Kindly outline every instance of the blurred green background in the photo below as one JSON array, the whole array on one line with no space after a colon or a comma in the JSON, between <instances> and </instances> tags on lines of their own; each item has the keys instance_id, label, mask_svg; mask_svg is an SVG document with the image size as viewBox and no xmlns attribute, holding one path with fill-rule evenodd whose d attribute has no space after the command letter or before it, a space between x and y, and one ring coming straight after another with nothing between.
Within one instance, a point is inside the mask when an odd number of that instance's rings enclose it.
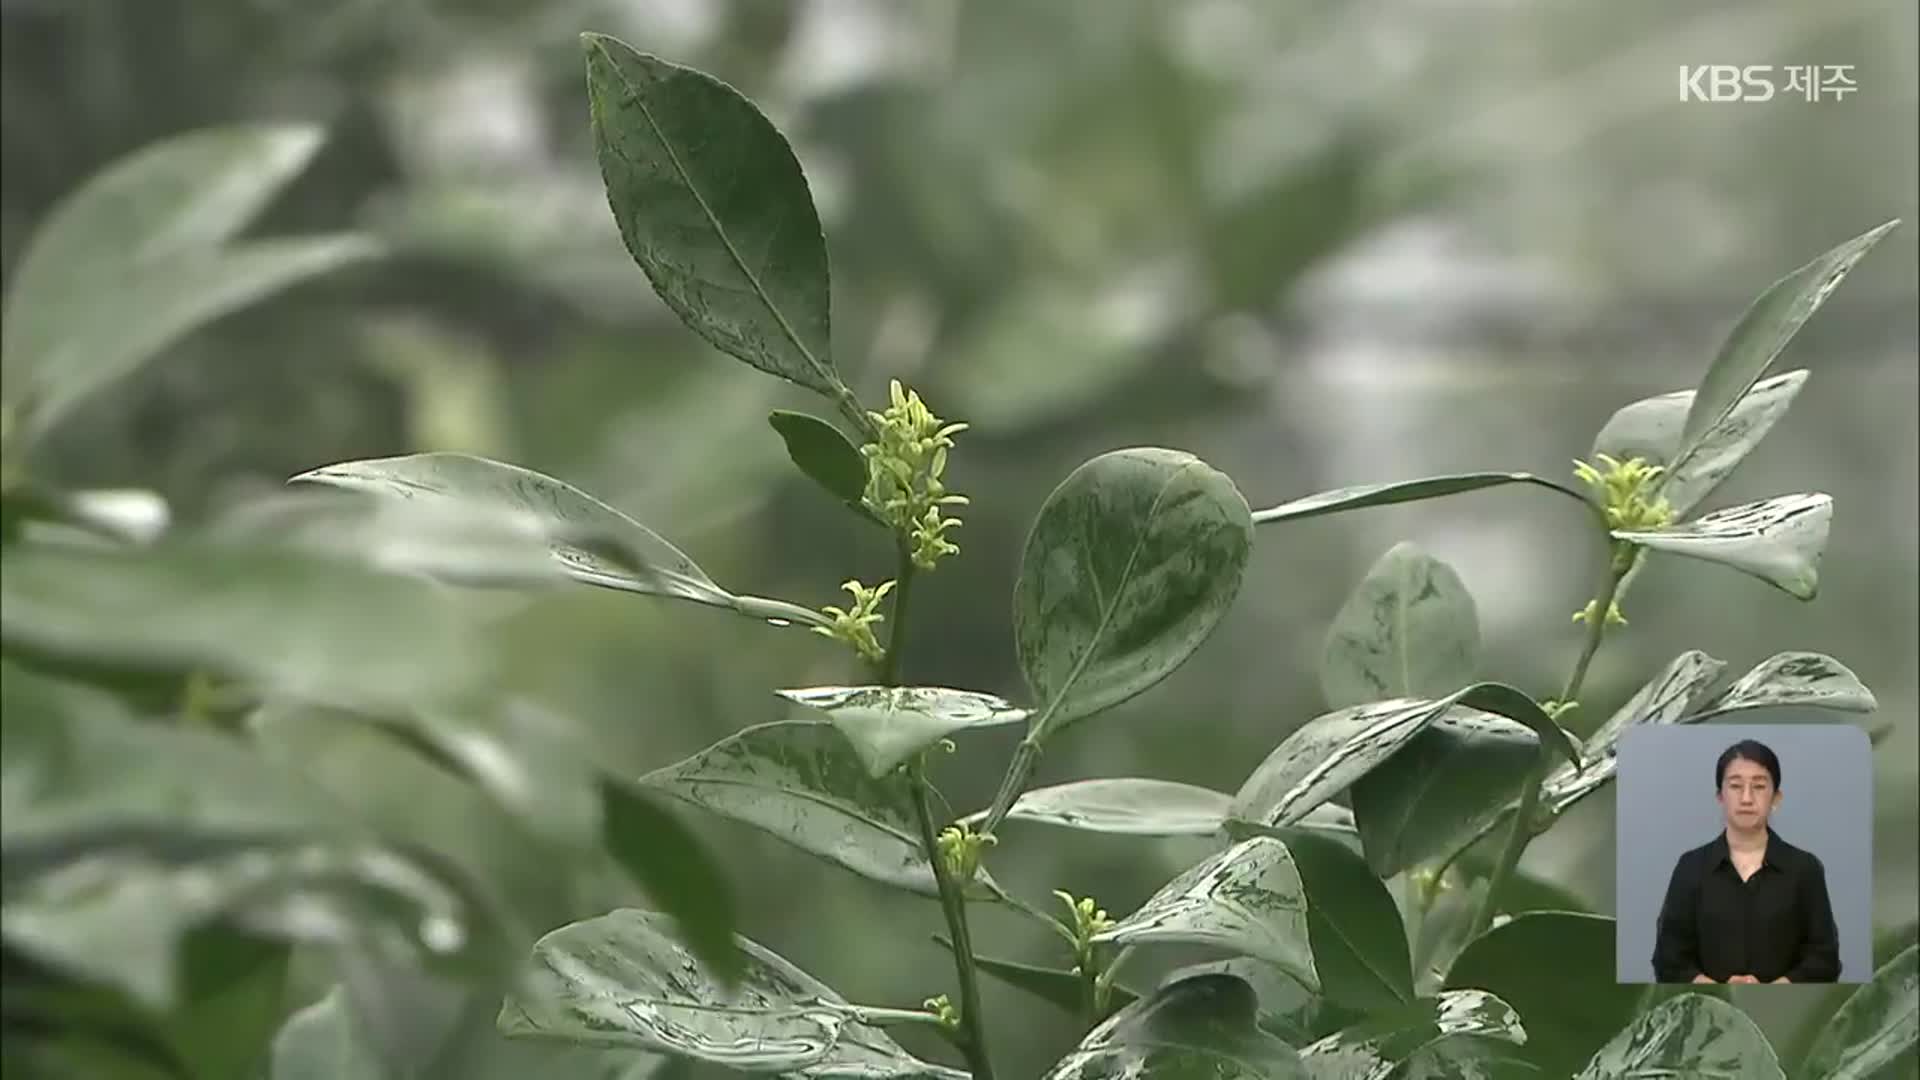
<instances>
[{"instance_id":1,"label":"blurred green background","mask_svg":"<svg viewBox=\"0 0 1920 1080\"><path fill-rule=\"evenodd\" d=\"M362 227L386 238L393 258L311 283L202 331L74 416L43 455L49 480L158 490L190 521L329 461L430 449L475 451L554 474L613 502L677 543L729 587L815 606L840 601L839 581L891 573L886 540L819 495L788 463L765 413L814 401L711 350L674 320L621 249L590 147L578 33L592 28L719 75L755 99L794 142L820 206L832 251L836 362L869 404L901 377L944 415L971 422L948 475L974 502L958 535L964 555L920 583L906 678L1024 698L1008 628L1014 566L1029 522L1052 486L1093 453L1143 443L1190 449L1231 475L1256 507L1344 484L1486 468L1564 474L1614 408L1696 382L1725 330L1759 289L1813 255L1890 217L1907 218L1797 340L1781 364L1814 371L1795 408L1713 503L1818 489L1839 502L1818 600L1806 605L1724 568L1655 559L1587 683L1590 725L1680 650L1700 647L1739 671L1785 648L1825 651L1853 667L1882 702L1875 799L1876 923L1905 924L1916 912L1917 337L1917 12L1909 3L1370 3L566 0L4 0L0 257L10 269L54 200L112 159L167 134L242 120L324 123L329 143L257 228L264 233ZM1551 694L1571 660L1595 555L1578 519L1555 500L1508 490L1263 530L1237 606L1206 646L1164 685L1052 745L1036 780L1149 775L1231 790L1288 731L1323 709L1314 672L1327 622L1367 566L1396 541L1413 538L1458 569L1480 603L1489 676ZM638 772L784 712L769 689L856 679L850 656L827 641L686 606L569 590L482 604L475 628L507 644L504 679L609 740ZM862 1002L908 1004L949 987L936 906L888 892L755 833L685 814L725 855L748 933ZM1195 846L1014 827L994 856L996 876L1030 898L1061 886L1126 911L1195 857ZM1853 65L1858 91L1841 100L1682 104L1675 73L1696 63ZM1526 868L1613 909L1611 792L1529 852ZM988 1017L1013 1075L1037 1075L1074 1037L992 985ZM985 805L1017 735L971 737L938 778L957 811ZM975 932L993 954L1055 959L1031 924L990 919ZM1806 998L1771 992L1744 1001L1771 1030L1788 1030Z\"/></svg>"}]
</instances>

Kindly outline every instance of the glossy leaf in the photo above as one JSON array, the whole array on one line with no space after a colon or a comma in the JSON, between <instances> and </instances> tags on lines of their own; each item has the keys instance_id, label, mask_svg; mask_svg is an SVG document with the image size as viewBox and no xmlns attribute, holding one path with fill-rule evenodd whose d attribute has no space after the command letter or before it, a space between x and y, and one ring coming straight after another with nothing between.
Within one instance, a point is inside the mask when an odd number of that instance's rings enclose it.
<instances>
[{"instance_id":1,"label":"glossy leaf","mask_svg":"<svg viewBox=\"0 0 1920 1080\"><path fill-rule=\"evenodd\" d=\"M740 955L732 946L737 919L731 888L714 858L678 818L624 782L604 780L599 784L605 808L602 845L644 889L659 909L673 919L680 938L718 980L727 985L740 976Z\"/></svg>"},{"instance_id":2,"label":"glossy leaf","mask_svg":"<svg viewBox=\"0 0 1920 1080\"><path fill-rule=\"evenodd\" d=\"M1557 482L1524 472L1480 472L1396 482L1350 486L1310 495L1253 513L1253 521L1258 524L1304 519L1335 513L1462 494L1512 484L1526 484L1540 486L1586 503L1584 495Z\"/></svg>"},{"instance_id":3,"label":"glossy leaf","mask_svg":"<svg viewBox=\"0 0 1920 1080\"><path fill-rule=\"evenodd\" d=\"M932 869L922 851L906 778L898 773L875 778L844 737L827 724L785 721L750 727L681 762L645 775L638 783L728 818L753 826L810 853L825 858L868 878L930 896L937 895Z\"/></svg>"},{"instance_id":4,"label":"glossy leaf","mask_svg":"<svg viewBox=\"0 0 1920 1080\"><path fill-rule=\"evenodd\" d=\"M1442 1057L1445 1043L1472 1038L1495 1040L1516 1045L1524 1043L1527 1037L1516 1012L1492 994L1476 990L1447 991L1434 998L1423 998L1396 1009L1382 1013L1305 1046L1300 1053L1309 1075L1317 1080L1383 1080L1396 1075L1396 1069L1409 1059L1420 1058L1430 1063Z\"/></svg>"},{"instance_id":5,"label":"glossy leaf","mask_svg":"<svg viewBox=\"0 0 1920 1080\"><path fill-rule=\"evenodd\" d=\"M1719 563L1761 579L1804 601L1817 595L1819 566L1827 540L1832 513L1832 497L1822 494L1798 494L1772 498L1717 511L1694 520L1656 531L1615 530L1614 537L1656 551Z\"/></svg>"},{"instance_id":6,"label":"glossy leaf","mask_svg":"<svg viewBox=\"0 0 1920 1080\"><path fill-rule=\"evenodd\" d=\"M740 599L717 585L677 548L641 524L563 481L520 467L467 454L438 452L338 463L299 474L292 481L324 484L391 497L465 503L528 516L547 533L551 554L569 578L591 585L692 601L712 606L739 610Z\"/></svg>"},{"instance_id":7,"label":"glossy leaf","mask_svg":"<svg viewBox=\"0 0 1920 1080\"><path fill-rule=\"evenodd\" d=\"M1260 1028L1293 1046L1304 1045L1338 1028L1357 1015L1310 989L1278 966L1256 958L1242 956L1184 966L1171 971L1160 980L1160 986L1166 986L1196 975L1224 974L1246 981L1257 997L1256 1022Z\"/></svg>"},{"instance_id":8,"label":"glossy leaf","mask_svg":"<svg viewBox=\"0 0 1920 1080\"><path fill-rule=\"evenodd\" d=\"M1347 708L1320 716L1295 730L1255 770L1235 796L1230 819L1274 827L1290 826L1396 754L1428 725L1457 706L1496 713L1521 722L1538 733L1551 734L1544 742L1550 752L1570 761L1577 761L1577 745L1529 697L1513 688L1497 683L1480 683L1436 700L1398 699Z\"/></svg>"},{"instance_id":9,"label":"glossy leaf","mask_svg":"<svg viewBox=\"0 0 1920 1080\"><path fill-rule=\"evenodd\" d=\"M1377 876L1384 878L1426 861L1444 857L1502 815L1509 803L1518 798L1539 758L1539 738L1526 726L1492 714L1457 708L1448 711L1412 738L1404 748L1356 781L1351 790L1353 810L1369 866Z\"/></svg>"},{"instance_id":10,"label":"glossy leaf","mask_svg":"<svg viewBox=\"0 0 1920 1080\"><path fill-rule=\"evenodd\" d=\"M1076 721L1138 695L1171 673L1208 637L1236 595L1251 548L1251 526L1245 501L1226 476L1190 454L1157 448L1136 448L1105 453L1081 465L1047 498L1027 540L1015 586L1014 628L1019 661L1040 706L1028 738L1036 743Z\"/></svg>"},{"instance_id":11,"label":"glossy leaf","mask_svg":"<svg viewBox=\"0 0 1920 1080\"><path fill-rule=\"evenodd\" d=\"M775 691L780 697L819 713L845 736L873 778L882 777L940 740L963 729L1025 723L1029 712L993 695L939 687L829 686Z\"/></svg>"},{"instance_id":12,"label":"glossy leaf","mask_svg":"<svg viewBox=\"0 0 1920 1080\"><path fill-rule=\"evenodd\" d=\"M1413 999L1413 983L1407 936L1398 910L1384 885L1371 873L1361 855L1329 836L1298 827L1280 831L1306 890L1309 936L1322 994L1336 1006L1369 1012L1390 1008Z\"/></svg>"},{"instance_id":13,"label":"glossy leaf","mask_svg":"<svg viewBox=\"0 0 1920 1080\"><path fill-rule=\"evenodd\" d=\"M1893 220L1829 250L1770 286L1757 298L1732 329L1703 378L1685 419L1681 439L1683 458L1704 440L1705 436L1728 415L1859 260L1900 222Z\"/></svg>"},{"instance_id":14,"label":"glossy leaf","mask_svg":"<svg viewBox=\"0 0 1920 1080\"><path fill-rule=\"evenodd\" d=\"M292 1014L274 1039L269 1080L389 1080L389 1074L377 1051L357 1030L342 987L335 986L322 998Z\"/></svg>"},{"instance_id":15,"label":"glossy leaf","mask_svg":"<svg viewBox=\"0 0 1920 1080\"><path fill-rule=\"evenodd\" d=\"M1083 1011L1086 980L1076 972L975 955L975 967L982 973L1077 1015ZM1110 1004L1116 1008L1126 1006L1139 998L1140 994L1115 981L1109 988ZM935 935L934 940L951 952L952 944L945 936Z\"/></svg>"},{"instance_id":16,"label":"glossy leaf","mask_svg":"<svg viewBox=\"0 0 1920 1080\"><path fill-rule=\"evenodd\" d=\"M1220 831L1231 802L1230 795L1184 783L1142 778L1114 778L1085 780L1025 791L1007 814L1008 820L1024 820L1093 832L1148 836L1204 836ZM966 820L977 821L985 817L984 811L969 815Z\"/></svg>"},{"instance_id":17,"label":"glossy leaf","mask_svg":"<svg viewBox=\"0 0 1920 1080\"><path fill-rule=\"evenodd\" d=\"M354 706L416 706L444 700L476 676L482 661L468 632L433 583L270 547L180 542L131 551L71 546L15 545L0 568L0 635L8 647L45 657L180 672L202 670L246 679L292 698Z\"/></svg>"},{"instance_id":18,"label":"glossy leaf","mask_svg":"<svg viewBox=\"0 0 1920 1080\"><path fill-rule=\"evenodd\" d=\"M747 363L830 397L845 390L831 365L828 255L820 223L798 161L782 135L743 95L705 73L666 62L605 35L586 33L587 79L596 151L609 202L626 247L663 301L690 328L717 348Z\"/></svg>"},{"instance_id":19,"label":"glossy leaf","mask_svg":"<svg viewBox=\"0 0 1920 1080\"><path fill-rule=\"evenodd\" d=\"M366 239L344 236L266 242L222 249L308 161L321 143L321 132L305 126L238 126L192 132L151 144L99 172L53 208L13 273L4 322L5 398L30 436L41 433L82 398L127 373L150 355L193 327L301 279L376 252Z\"/></svg>"},{"instance_id":20,"label":"glossy leaf","mask_svg":"<svg viewBox=\"0 0 1920 1080\"><path fill-rule=\"evenodd\" d=\"M736 938L742 976L737 986L725 987L702 976L692 957L673 937L669 921L655 912L621 909L549 932L534 946L531 971L502 1005L497 1024L506 1035L665 1052L746 1071L789 1072L796 1076L964 1080L964 1075L913 1059L881 1030L855 1021L843 997L784 959L746 938Z\"/></svg>"},{"instance_id":21,"label":"glossy leaf","mask_svg":"<svg viewBox=\"0 0 1920 1080\"><path fill-rule=\"evenodd\" d=\"M1440 698L1471 680L1478 663L1479 627L1474 600L1454 569L1409 542L1394 546L1374 564L1332 620L1319 672L1326 703L1336 709L1396 698Z\"/></svg>"},{"instance_id":22,"label":"glossy leaf","mask_svg":"<svg viewBox=\"0 0 1920 1080\"><path fill-rule=\"evenodd\" d=\"M1542 784L1542 805L1558 816L1611 780L1617 772L1617 745L1627 730L1640 725L1662 725L1686 722L1725 667L1723 662L1694 649L1681 655L1641 688L1585 740L1582 755L1584 767L1578 771L1562 766L1549 773Z\"/></svg>"},{"instance_id":23,"label":"glossy leaf","mask_svg":"<svg viewBox=\"0 0 1920 1080\"><path fill-rule=\"evenodd\" d=\"M1856 713L1871 713L1879 707L1874 695L1849 668L1830 656L1809 652L1781 652L1763 661L1722 691L1699 706L1690 720L1703 720L1753 708L1801 706Z\"/></svg>"},{"instance_id":24,"label":"glossy leaf","mask_svg":"<svg viewBox=\"0 0 1920 1080\"><path fill-rule=\"evenodd\" d=\"M1578 1069L1632 1018L1643 988L1615 982L1614 920L1607 917L1559 912L1531 912L1517 916L1469 943L1452 965L1444 986L1448 989L1484 989L1507 1003L1519 1014L1527 1036L1528 1056L1549 1076L1568 1076Z\"/></svg>"},{"instance_id":25,"label":"glossy leaf","mask_svg":"<svg viewBox=\"0 0 1920 1080\"><path fill-rule=\"evenodd\" d=\"M769 422L782 439L792 462L825 491L866 515L862 502L867 481L867 463L855 446L831 423L809 414L776 409L769 415Z\"/></svg>"},{"instance_id":26,"label":"glossy leaf","mask_svg":"<svg viewBox=\"0 0 1920 1080\"><path fill-rule=\"evenodd\" d=\"M1729 1003L1701 993L1684 993L1639 1016L1595 1054L1575 1080L1605 1080L1625 1076L1669 1076L1736 1077L1746 1080L1784 1080L1785 1075L1765 1035L1747 1014Z\"/></svg>"},{"instance_id":27,"label":"glossy leaf","mask_svg":"<svg viewBox=\"0 0 1920 1080\"><path fill-rule=\"evenodd\" d=\"M1858 988L1834 1016L1808 1054L1798 1074L1812 1080L1892 1080L1910 1074L1920 1036L1920 947L1909 946L1878 969L1870 981Z\"/></svg>"},{"instance_id":28,"label":"glossy leaf","mask_svg":"<svg viewBox=\"0 0 1920 1080\"><path fill-rule=\"evenodd\" d=\"M1045 1075L1044 1080L1302 1080L1305 1076L1297 1053L1284 1042L1260 1030L1256 1022L1256 999L1253 989L1242 980L1225 974L1204 974L1177 981L1109 1018L1086 1036L1077 1048Z\"/></svg>"},{"instance_id":29,"label":"glossy leaf","mask_svg":"<svg viewBox=\"0 0 1920 1080\"><path fill-rule=\"evenodd\" d=\"M1678 460L1685 421L1697 393L1691 390L1669 393L1634 402L1615 413L1596 437L1593 450L1596 459L1601 453L1623 462L1635 457L1668 468L1658 487L1677 519L1683 519L1729 476L1788 410L1809 377L1806 370L1795 370L1757 382L1725 417L1712 427L1684 461Z\"/></svg>"},{"instance_id":30,"label":"glossy leaf","mask_svg":"<svg viewBox=\"0 0 1920 1080\"><path fill-rule=\"evenodd\" d=\"M1122 946L1155 943L1178 943L1202 945L1267 960L1310 987L1320 987L1308 934L1306 890L1286 844L1274 838L1256 837L1238 843L1188 869L1160 889L1137 910L1094 937L1093 941Z\"/></svg>"}]
</instances>

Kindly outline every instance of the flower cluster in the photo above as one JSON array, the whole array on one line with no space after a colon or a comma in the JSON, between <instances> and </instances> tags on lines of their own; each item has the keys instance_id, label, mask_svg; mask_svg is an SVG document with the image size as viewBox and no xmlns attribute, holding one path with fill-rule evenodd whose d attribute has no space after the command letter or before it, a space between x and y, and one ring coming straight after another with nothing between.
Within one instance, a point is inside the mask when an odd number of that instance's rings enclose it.
<instances>
[{"instance_id":1,"label":"flower cluster","mask_svg":"<svg viewBox=\"0 0 1920 1080\"><path fill-rule=\"evenodd\" d=\"M963 885L972 881L978 869L984 849L997 843L997 838L987 833L976 833L964 822L946 828L940 833L936 842L943 865L950 879Z\"/></svg>"},{"instance_id":2,"label":"flower cluster","mask_svg":"<svg viewBox=\"0 0 1920 1080\"><path fill-rule=\"evenodd\" d=\"M960 1026L960 1015L947 996L943 994L938 996L926 999L923 1003L924 1007L935 1016L937 1025L950 1031L957 1031Z\"/></svg>"},{"instance_id":3,"label":"flower cluster","mask_svg":"<svg viewBox=\"0 0 1920 1080\"><path fill-rule=\"evenodd\" d=\"M1628 622L1617 602L1610 602L1605 618L1607 625L1615 625L1626 626ZM1588 622L1596 617L1597 609L1597 601L1590 601L1585 607L1572 615L1572 621L1576 623Z\"/></svg>"},{"instance_id":4,"label":"flower cluster","mask_svg":"<svg viewBox=\"0 0 1920 1080\"><path fill-rule=\"evenodd\" d=\"M1093 936L1112 927L1114 923L1106 910L1097 907L1095 900L1091 897L1075 898L1067 891L1055 890L1053 894L1067 906L1073 919L1073 931L1077 945L1082 952L1090 946Z\"/></svg>"},{"instance_id":5,"label":"flower cluster","mask_svg":"<svg viewBox=\"0 0 1920 1080\"><path fill-rule=\"evenodd\" d=\"M896 379L890 385L890 407L884 412L868 413L877 426L879 439L860 448L867 460L868 482L862 499L866 507L888 525L911 541L911 558L917 567L931 571L941 557L958 553L959 548L946 537L947 530L961 525L960 520L943 516L942 507L968 504L965 496L948 492L942 479L954 436L968 427L963 423L946 424L931 412L916 392L905 390Z\"/></svg>"},{"instance_id":6,"label":"flower cluster","mask_svg":"<svg viewBox=\"0 0 1920 1080\"><path fill-rule=\"evenodd\" d=\"M1610 529L1649 530L1663 528L1672 522L1674 515L1668 500L1656 492L1665 467L1651 465L1636 456L1623 463L1601 453L1597 458L1604 468L1599 470L1583 461L1575 461L1575 474L1593 489L1599 499Z\"/></svg>"},{"instance_id":7,"label":"flower cluster","mask_svg":"<svg viewBox=\"0 0 1920 1080\"><path fill-rule=\"evenodd\" d=\"M894 587L894 581L889 581L869 590L856 579L843 582L842 587L852 595L854 602L850 611L829 605L820 610L833 620L830 626L814 626L812 631L850 644L865 659L876 663L884 658L885 650L878 641L872 627L886 618L875 609Z\"/></svg>"}]
</instances>

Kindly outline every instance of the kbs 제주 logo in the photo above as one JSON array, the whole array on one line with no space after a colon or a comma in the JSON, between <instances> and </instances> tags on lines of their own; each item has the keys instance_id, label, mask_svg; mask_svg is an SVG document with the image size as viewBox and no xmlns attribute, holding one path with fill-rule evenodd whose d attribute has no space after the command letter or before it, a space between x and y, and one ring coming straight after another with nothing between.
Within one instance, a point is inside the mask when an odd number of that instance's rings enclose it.
<instances>
[{"instance_id":1,"label":"kbs \uc81c\uc8fc logo","mask_svg":"<svg viewBox=\"0 0 1920 1080\"><path fill-rule=\"evenodd\" d=\"M1759 102L1796 98L1806 101L1839 100L1859 89L1853 77L1854 65L1714 65L1680 65L1679 70L1679 97L1682 102Z\"/></svg>"}]
</instances>

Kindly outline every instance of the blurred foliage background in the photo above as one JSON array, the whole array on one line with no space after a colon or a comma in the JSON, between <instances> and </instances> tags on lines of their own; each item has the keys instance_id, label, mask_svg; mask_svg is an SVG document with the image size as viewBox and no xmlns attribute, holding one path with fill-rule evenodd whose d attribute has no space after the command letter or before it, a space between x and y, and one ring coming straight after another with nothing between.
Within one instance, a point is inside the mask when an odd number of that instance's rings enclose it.
<instances>
[{"instance_id":1,"label":"blurred foliage background","mask_svg":"<svg viewBox=\"0 0 1920 1080\"><path fill-rule=\"evenodd\" d=\"M73 417L41 457L48 478L68 485L154 488L189 522L329 461L432 449L479 452L566 478L647 522L736 589L815 606L837 601L840 580L887 576L891 552L791 469L765 414L808 398L717 354L680 327L621 249L592 156L577 33L592 28L721 76L755 99L796 143L832 247L837 364L870 404L896 376L972 427L948 474L971 497L958 558L921 583L906 679L1023 697L1007 621L1015 562L1033 512L1069 469L1097 451L1149 443L1191 450L1232 475L1255 507L1342 484L1484 468L1564 474L1614 408L1694 383L1749 297L1811 256L1892 216L1906 218L1782 359L1814 374L1792 413L1715 499L1720 506L1799 489L1831 492L1839 505L1818 599L1806 605L1726 569L1655 559L1588 682L1589 725L1680 650L1701 647L1739 671L1783 648L1838 656L1878 693L1887 737L1875 773L1876 923L1905 924L1916 912L1917 336L1916 8L1895 2L1521 4L1449 2L702 0L4 0L0 258L9 269L53 201L110 160L160 137L207 125L265 119L321 122L329 142L257 231L372 230L394 256L315 281L201 331ZM1203 650L1163 686L1053 745L1035 781L1144 774L1231 790L1290 729L1323 710L1314 671L1327 621L1368 565L1397 540L1414 539L1458 568L1480 604L1490 676L1548 695L1570 662L1594 556L1576 518L1555 501L1505 490L1263 531L1237 607ZM474 629L503 645L502 683L607 739L637 772L784 713L770 688L846 681L858 672L831 642L680 605L566 590L482 604ZM861 1002L915 1003L950 982L935 905L893 895L766 837L686 814L724 855L747 932ZM1196 856L1192 845L1057 834L1015 825L994 859L999 879L1032 898L1060 886L1126 911ZM1854 64L1859 90L1841 101L1679 102L1679 64ZM1611 791L1529 852L1526 868L1613 910ZM989 985L989 1019L1013 1075L1035 1075L1073 1041ZM1016 735L973 736L938 778L957 809L985 805ZM1032 925L1008 920L975 929L996 955L1049 956ZM1771 1031L1789 1030L1809 998L1765 992L1746 1002Z\"/></svg>"}]
</instances>

